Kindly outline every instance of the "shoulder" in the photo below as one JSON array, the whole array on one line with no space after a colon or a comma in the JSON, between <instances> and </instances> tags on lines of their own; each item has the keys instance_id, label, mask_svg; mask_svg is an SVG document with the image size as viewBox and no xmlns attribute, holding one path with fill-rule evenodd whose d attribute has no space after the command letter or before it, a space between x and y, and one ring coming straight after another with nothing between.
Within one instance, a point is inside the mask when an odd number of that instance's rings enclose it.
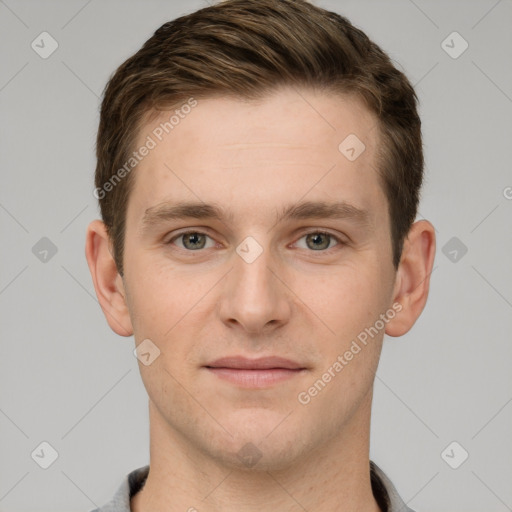
<instances>
[{"instance_id":1,"label":"shoulder","mask_svg":"<svg viewBox=\"0 0 512 512\"><path fill-rule=\"evenodd\" d=\"M370 461L370 469L372 488L375 498L382 510L386 512L413 512L402 499L392 482L380 467L372 461Z\"/></svg>"},{"instance_id":2,"label":"shoulder","mask_svg":"<svg viewBox=\"0 0 512 512\"><path fill-rule=\"evenodd\" d=\"M130 498L134 495L142 488L147 478L149 471L149 465L148 465L135 469L124 477L120 485L111 500L102 506L89 512L130 512Z\"/></svg>"}]
</instances>

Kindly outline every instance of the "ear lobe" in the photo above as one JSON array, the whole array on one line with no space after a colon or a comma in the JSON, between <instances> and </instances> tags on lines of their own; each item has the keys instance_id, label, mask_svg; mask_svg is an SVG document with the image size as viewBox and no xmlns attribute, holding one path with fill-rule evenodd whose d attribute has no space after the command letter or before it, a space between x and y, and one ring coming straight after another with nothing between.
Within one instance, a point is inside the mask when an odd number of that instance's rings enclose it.
<instances>
[{"instance_id":1,"label":"ear lobe","mask_svg":"<svg viewBox=\"0 0 512 512\"><path fill-rule=\"evenodd\" d=\"M117 270L115 262L110 251L110 240L104 223L99 220L95 220L87 227L85 252L98 300L109 325L113 331L122 336L132 336L133 330L125 296L125 292L122 279Z\"/></svg>"},{"instance_id":2,"label":"ear lobe","mask_svg":"<svg viewBox=\"0 0 512 512\"><path fill-rule=\"evenodd\" d=\"M410 330L420 315L424 308L428 297L430 281L435 255L435 229L429 221L421 220L413 224L404 243L401 260L397 273L393 298L393 302L399 303L402 307L400 311L386 326L386 334L396 337L401 336Z\"/></svg>"}]
</instances>

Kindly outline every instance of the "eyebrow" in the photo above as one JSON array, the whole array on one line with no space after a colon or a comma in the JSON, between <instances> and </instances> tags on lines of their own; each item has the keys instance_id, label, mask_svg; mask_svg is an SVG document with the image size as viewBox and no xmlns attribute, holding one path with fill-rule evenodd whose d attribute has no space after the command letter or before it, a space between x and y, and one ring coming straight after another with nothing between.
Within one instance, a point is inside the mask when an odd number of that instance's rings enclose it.
<instances>
[{"instance_id":1,"label":"eyebrow","mask_svg":"<svg viewBox=\"0 0 512 512\"><path fill-rule=\"evenodd\" d=\"M287 205L278 212L275 224L288 220L329 219L347 219L363 226L369 226L370 212L343 201L339 202L307 201L296 204ZM166 203L156 205L145 210L141 223L141 230L148 229L153 226L171 220L179 220L191 218L196 219L206 219L232 222L236 216L231 212L227 212L222 206L215 204L209 204L201 202Z\"/></svg>"}]
</instances>

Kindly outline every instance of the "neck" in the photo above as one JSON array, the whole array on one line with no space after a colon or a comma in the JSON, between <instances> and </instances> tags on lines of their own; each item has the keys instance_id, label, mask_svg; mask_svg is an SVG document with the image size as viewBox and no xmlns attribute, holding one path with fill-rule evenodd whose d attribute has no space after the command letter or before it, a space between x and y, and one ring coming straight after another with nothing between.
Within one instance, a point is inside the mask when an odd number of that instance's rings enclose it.
<instances>
[{"instance_id":1,"label":"neck","mask_svg":"<svg viewBox=\"0 0 512 512\"><path fill-rule=\"evenodd\" d=\"M369 468L369 433L371 401L370 395L367 407L363 407L335 439L330 439L313 451L308 451L290 467L278 470L234 469L223 464L191 446L181 435L171 430L150 402L150 471L144 488L131 499L131 512L175 511L204 512L247 512L256 510L260 512L289 511L331 511L342 512L347 511L381 512L372 492Z\"/></svg>"}]
</instances>

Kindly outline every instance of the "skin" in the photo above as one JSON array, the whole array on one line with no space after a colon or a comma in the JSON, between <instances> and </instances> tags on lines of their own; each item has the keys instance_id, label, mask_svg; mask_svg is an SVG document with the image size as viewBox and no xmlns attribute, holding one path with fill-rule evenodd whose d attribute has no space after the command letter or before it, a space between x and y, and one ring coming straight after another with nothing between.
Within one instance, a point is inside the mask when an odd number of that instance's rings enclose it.
<instances>
[{"instance_id":1,"label":"skin","mask_svg":"<svg viewBox=\"0 0 512 512\"><path fill-rule=\"evenodd\" d=\"M218 97L202 100L137 166L127 212L123 278L117 273L104 223L93 220L87 231L86 254L99 302L112 329L121 336L134 336L137 345L147 337L162 351L150 366L138 364L149 399L150 429L150 471L145 487L130 501L133 512L203 510L208 511L380 511L372 493L368 468L372 391L384 335L401 336L411 328L426 304L435 251L434 227L425 219L414 223L407 237L398 271L393 266L388 204L374 165L378 134L375 117L355 98L306 90L282 88L257 101ZM298 361L305 369L287 380L262 389L247 389L222 380L203 367L210 361L235 354L252 358L275 355ZM309 389L365 329L371 326L396 302L402 309L307 405L297 401L298 394ZM303 201L342 201L367 211L365 224L351 218L287 220L276 224L276 214L286 205ZM142 219L147 209L166 202L174 204L180 201L198 201L222 205L233 218L168 220L144 229ZM337 148L351 132L364 142L366 150L351 163ZM249 235L262 247L262 253L250 264L240 257L235 248ZM190 250L181 236L185 230L206 233L204 249ZM236 455L249 442L262 454L257 464L250 468ZM328 231L334 238L320 238L320 251L307 233ZM139 143L143 141L167 115L141 129Z\"/></svg>"}]
</instances>

